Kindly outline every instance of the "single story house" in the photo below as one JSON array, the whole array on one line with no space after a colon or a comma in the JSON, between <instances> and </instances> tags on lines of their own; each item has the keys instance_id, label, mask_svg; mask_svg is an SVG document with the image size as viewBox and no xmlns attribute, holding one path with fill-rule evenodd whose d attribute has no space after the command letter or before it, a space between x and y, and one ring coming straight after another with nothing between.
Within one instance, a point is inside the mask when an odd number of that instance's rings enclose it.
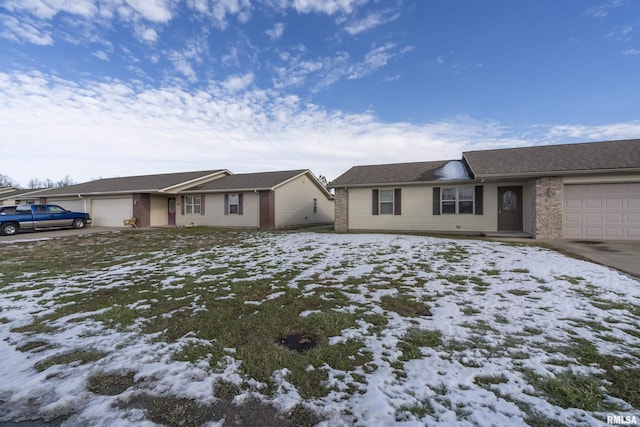
<instances>
[{"instance_id":1,"label":"single story house","mask_svg":"<svg viewBox=\"0 0 640 427\"><path fill-rule=\"evenodd\" d=\"M40 203L56 204L70 210L87 212L92 216L94 226L122 226L125 219L137 217L137 227L184 225L207 225L264 228L279 228L307 224L332 223L334 210L332 196L310 171L303 170L234 175L226 169L101 179L65 187L44 190L36 193ZM226 208L215 209L221 198ZM261 206L254 207L254 200L257 196ZM261 214L260 208L271 215ZM262 223L260 214L266 218Z\"/></svg>"},{"instance_id":2,"label":"single story house","mask_svg":"<svg viewBox=\"0 0 640 427\"><path fill-rule=\"evenodd\" d=\"M333 224L334 208L333 197L322 183L308 170L282 171L239 174L233 174L180 191L180 214L177 221L178 225L196 224L223 227L245 227L265 229L283 228L319 224Z\"/></svg>"},{"instance_id":3,"label":"single story house","mask_svg":"<svg viewBox=\"0 0 640 427\"><path fill-rule=\"evenodd\" d=\"M460 160L355 166L331 182L330 187L335 188L335 227L337 231L364 230L487 233L514 233L540 239L619 239L640 240L640 140L627 140L474 151L464 152Z\"/></svg>"},{"instance_id":4,"label":"single story house","mask_svg":"<svg viewBox=\"0 0 640 427\"><path fill-rule=\"evenodd\" d=\"M13 187L5 187L0 189L0 206L30 204L38 203L39 199L37 193L43 189L20 189Z\"/></svg>"}]
</instances>

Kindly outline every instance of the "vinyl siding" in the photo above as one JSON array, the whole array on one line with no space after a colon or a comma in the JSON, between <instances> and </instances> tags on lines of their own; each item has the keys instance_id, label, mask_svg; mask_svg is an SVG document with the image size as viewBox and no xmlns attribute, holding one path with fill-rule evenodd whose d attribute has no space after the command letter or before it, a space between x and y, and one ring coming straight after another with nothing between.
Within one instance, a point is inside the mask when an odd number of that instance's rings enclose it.
<instances>
[{"instance_id":1,"label":"vinyl siding","mask_svg":"<svg viewBox=\"0 0 640 427\"><path fill-rule=\"evenodd\" d=\"M259 223L258 221L259 207L259 197L258 193L250 192L243 192L243 215L234 214L224 215L224 193L213 193L205 194L205 215L197 214L181 214L181 197L177 195L177 207L176 222L178 226L182 226L192 224L205 226L226 227L234 227L257 228Z\"/></svg>"},{"instance_id":2,"label":"vinyl siding","mask_svg":"<svg viewBox=\"0 0 640 427\"><path fill-rule=\"evenodd\" d=\"M158 196L152 195L150 202L150 226L162 226L168 224L168 198L164 196ZM176 200L178 201L180 196L176 196Z\"/></svg>"},{"instance_id":3,"label":"vinyl siding","mask_svg":"<svg viewBox=\"0 0 640 427\"><path fill-rule=\"evenodd\" d=\"M531 185L521 182L509 182L505 183L483 183L483 215L465 214L449 214L433 215L433 186L396 186L392 188L401 188L402 194L401 201L402 215L372 215L371 198L372 188L352 188L348 189L349 223L349 230L381 230L414 231L455 232L495 232L497 228L497 208L498 204L497 195L498 187L514 185L523 186L523 228L527 230L532 228ZM444 183L439 188L451 186ZM471 186L480 185L476 183Z\"/></svg>"},{"instance_id":4,"label":"vinyl siding","mask_svg":"<svg viewBox=\"0 0 640 427\"><path fill-rule=\"evenodd\" d=\"M333 199L329 199L326 195L313 181L309 176L305 174L294 179L275 189L275 224L276 228L305 225L329 223L333 223L334 219L334 204ZM317 212L313 213L313 200L317 199Z\"/></svg>"}]
</instances>

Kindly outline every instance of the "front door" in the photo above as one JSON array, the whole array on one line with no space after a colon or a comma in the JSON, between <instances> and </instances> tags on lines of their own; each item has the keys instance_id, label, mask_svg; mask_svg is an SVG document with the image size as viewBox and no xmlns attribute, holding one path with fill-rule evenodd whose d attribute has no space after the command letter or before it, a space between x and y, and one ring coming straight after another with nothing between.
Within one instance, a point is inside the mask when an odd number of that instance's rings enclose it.
<instances>
[{"instance_id":1,"label":"front door","mask_svg":"<svg viewBox=\"0 0 640 427\"><path fill-rule=\"evenodd\" d=\"M509 187L498 187L498 231L523 231L523 213L522 200L523 188L519 186L513 186Z\"/></svg>"},{"instance_id":2,"label":"front door","mask_svg":"<svg viewBox=\"0 0 640 427\"><path fill-rule=\"evenodd\" d=\"M168 201L168 225L176 225L176 199L174 198L169 198Z\"/></svg>"}]
</instances>

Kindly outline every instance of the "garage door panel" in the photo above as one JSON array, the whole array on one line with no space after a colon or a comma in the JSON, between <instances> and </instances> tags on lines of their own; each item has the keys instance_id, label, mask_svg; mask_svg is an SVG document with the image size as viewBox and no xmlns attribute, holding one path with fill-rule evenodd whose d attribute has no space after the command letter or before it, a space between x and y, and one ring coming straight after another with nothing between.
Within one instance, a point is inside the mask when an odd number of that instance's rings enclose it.
<instances>
[{"instance_id":1,"label":"garage door panel","mask_svg":"<svg viewBox=\"0 0 640 427\"><path fill-rule=\"evenodd\" d=\"M620 224L624 222L624 215L621 213L607 213L605 216L605 222L609 224L612 223L620 223Z\"/></svg>"},{"instance_id":2,"label":"garage door panel","mask_svg":"<svg viewBox=\"0 0 640 427\"><path fill-rule=\"evenodd\" d=\"M578 209L582 208L582 201L580 200L566 200L565 205L566 208L574 209Z\"/></svg>"},{"instance_id":3,"label":"garage door panel","mask_svg":"<svg viewBox=\"0 0 640 427\"><path fill-rule=\"evenodd\" d=\"M605 235L607 238L614 239L622 239L624 236L624 232L622 228L607 228L606 231Z\"/></svg>"},{"instance_id":4,"label":"garage door panel","mask_svg":"<svg viewBox=\"0 0 640 427\"><path fill-rule=\"evenodd\" d=\"M621 199L608 199L606 200L605 201L605 207L607 208L616 209L623 208L625 202Z\"/></svg>"},{"instance_id":5,"label":"garage door panel","mask_svg":"<svg viewBox=\"0 0 640 427\"><path fill-rule=\"evenodd\" d=\"M601 209L602 207L602 200L599 199L595 200L591 199L587 199L584 203L584 207L588 209Z\"/></svg>"},{"instance_id":6,"label":"garage door panel","mask_svg":"<svg viewBox=\"0 0 640 427\"><path fill-rule=\"evenodd\" d=\"M564 231L565 237L576 239L582 238L593 239L640 239L640 183L622 183L618 184L574 184L565 186Z\"/></svg>"}]
</instances>

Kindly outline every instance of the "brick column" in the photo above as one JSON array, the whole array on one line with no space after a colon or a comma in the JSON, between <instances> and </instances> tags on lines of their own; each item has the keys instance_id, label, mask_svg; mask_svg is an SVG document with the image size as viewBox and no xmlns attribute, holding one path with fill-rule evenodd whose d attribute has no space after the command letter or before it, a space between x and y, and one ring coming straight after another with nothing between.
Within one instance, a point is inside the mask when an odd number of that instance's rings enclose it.
<instances>
[{"instance_id":1,"label":"brick column","mask_svg":"<svg viewBox=\"0 0 640 427\"><path fill-rule=\"evenodd\" d=\"M134 193L133 196L133 216L138 218L137 222L137 226L142 228L150 227L150 214L151 210L150 201L150 194L142 193Z\"/></svg>"},{"instance_id":2,"label":"brick column","mask_svg":"<svg viewBox=\"0 0 640 427\"><path fill-rule=\"evenodd\" d=\"M535 225L536 239L561 239L563 236L563 188L562 179L557 177L544 177L536 179L535 190Z\"/></svg>"},{"instance_id":3,"label":"brick column","mask_svg":"<svg viewBox=\"0 0 640 427\"><path fill-rule=\"evenodd\" d=\"M335 218L334 227L335 231L340 232L347 232L349 228L348 221L348 192L346 188L336 188L335 193Z\"/></svg>"}]
</instances>

